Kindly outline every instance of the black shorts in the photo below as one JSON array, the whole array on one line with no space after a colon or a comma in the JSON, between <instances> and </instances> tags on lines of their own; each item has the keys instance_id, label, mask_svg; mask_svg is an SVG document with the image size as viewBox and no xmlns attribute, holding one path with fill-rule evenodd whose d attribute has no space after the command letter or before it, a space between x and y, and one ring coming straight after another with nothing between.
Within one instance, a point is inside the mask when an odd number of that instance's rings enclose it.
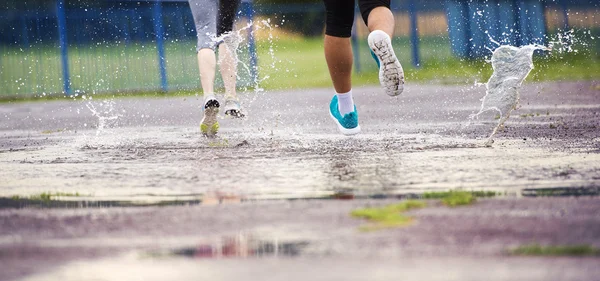
<instances>
[{"instance_id":1,"label":"black shorts","mask_svg":"<svg viewBox=\"0 0 600 281\"><path fill-rule=\"evenodd\" d=\"M324 0L326 11L326 35L337 37L350 37L353 23L354 21L354 14L355 0ZM391 0L358 0L360 11L365 24L368 24L368 17L370 13L374 8L382 6L390 8Z\"/></svg>"}]
</instances>

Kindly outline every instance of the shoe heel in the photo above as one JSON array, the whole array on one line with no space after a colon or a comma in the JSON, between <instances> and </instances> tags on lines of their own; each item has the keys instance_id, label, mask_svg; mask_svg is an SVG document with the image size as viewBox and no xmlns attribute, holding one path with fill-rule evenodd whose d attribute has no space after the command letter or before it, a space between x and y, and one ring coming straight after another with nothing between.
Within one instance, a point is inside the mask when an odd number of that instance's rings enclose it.
<instances>
[{"instance_id":1,"label":"shoe heel","mask_svg":"<svg viewBox=\"0 0 600 281\"><path fill-rule=\"evenodd\" d=\"M212 108L219 108L220 106L219 102L215 99L210 99L212 100L207 101L204 107L205 109Z\"/></svg>"}]
</instances>

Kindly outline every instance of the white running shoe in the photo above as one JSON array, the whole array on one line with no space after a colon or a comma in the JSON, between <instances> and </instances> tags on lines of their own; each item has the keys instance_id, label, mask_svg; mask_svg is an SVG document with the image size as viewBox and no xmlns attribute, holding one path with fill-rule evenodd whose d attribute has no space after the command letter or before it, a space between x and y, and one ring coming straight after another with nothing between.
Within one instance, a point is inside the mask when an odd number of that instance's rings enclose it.
<instances>
[{"instance_id":1,"label":"white running shoe","mask_svg":"<svg viewBox=\"0 0 600 281\"><path fill-rule=\"evenodd\" d=\"M217 116L219 109L220 104L214 95L209 94L205 96L203 111L203 118L200 124L200 129L203 134L208 137L213 137L218 132L219 126L217 119Z\"/></svg>"},{"instance_id":2,"label":"white running shoe","mask_svg":"<svg viewBox=\"0 0 600 281\"><path fill-rule=\"evenodd\" d=\"M375 55L378 60L380 70L379 73L379 78L381 85L389 96L396 96L402 93L404 88L404 74L402 66L395 55L389 35L380 30L375 30L368 35L368 44L371 50Z\"/></svg>"},{"instance_id":3,"label":"white running shoe","mask_svg":"<svg viewBox=\"0 0 600 281\"><path fill-rule=\"evenodd\" d=\"M240 104L238 101L229 99L230 100L226 100L224 108L225 112L225 115L228 116L236 118L242 118L246 115L242 112Z\"/></svg>"}]
</instances>

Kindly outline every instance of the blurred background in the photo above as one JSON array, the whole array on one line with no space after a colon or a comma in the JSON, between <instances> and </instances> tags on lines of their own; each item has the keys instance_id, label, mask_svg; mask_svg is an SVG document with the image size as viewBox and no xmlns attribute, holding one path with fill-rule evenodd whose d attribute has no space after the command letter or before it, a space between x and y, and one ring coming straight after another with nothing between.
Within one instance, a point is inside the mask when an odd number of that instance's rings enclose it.
<instances>
[{"instance_id":1,"label":"blurred background","mask_svg":"<svg viewBox=\"0 0 600 281\"><path fill-rule=\"evenodd\" d=\"M187 1L174 0L150 1L106 0L7 0L0 3L0 96L3 100L89 94L146 94L150 93L191 94L201 92L195 51L196 34L192 17ZM557 41L572 48L556 48L553 52L537 53L535 67L527 81L554 80L591 80L600 78L598 37L600 33L600 5L598 0L473 0L469 1L393 0L392 7L396 20L394 44L398 57L405 67L407 83L420 82L450 84L485 82L493 70L485 60L496 45L493 41L516 46L531 44L553 45ZM239 87L248 91L258 88L267 90L331 86L323 53L323 39L325 20L324 6L321 0L247 0L240 7L236 28L244 40L240 47ZM355 53L354 85L378 84L377 67L370 55L366 41L368 31L357 11L352 40Z\"/></svg>"}]
</instances>

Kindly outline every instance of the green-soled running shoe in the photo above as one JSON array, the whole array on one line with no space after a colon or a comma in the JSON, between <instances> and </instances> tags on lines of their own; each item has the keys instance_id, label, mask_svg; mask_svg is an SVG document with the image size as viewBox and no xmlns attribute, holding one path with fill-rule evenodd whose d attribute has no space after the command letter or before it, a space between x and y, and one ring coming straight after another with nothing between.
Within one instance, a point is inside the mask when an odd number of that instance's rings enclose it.
<instances>
[{"instance_id":1,"label":"green-soled running shoe","mask_svg":"<svg viewBox=\"0 0 600 281\"><path fill-rule=\"evenodd\" d=\"M218 131L219 125L217 119L217 115L219 111L219 107L220 105L218 101L214 95L207 95L205 98L203 110L203 118L200 124L200 129L203 134L208 137L214 137Z\"/></svg>"}]
</instances>

